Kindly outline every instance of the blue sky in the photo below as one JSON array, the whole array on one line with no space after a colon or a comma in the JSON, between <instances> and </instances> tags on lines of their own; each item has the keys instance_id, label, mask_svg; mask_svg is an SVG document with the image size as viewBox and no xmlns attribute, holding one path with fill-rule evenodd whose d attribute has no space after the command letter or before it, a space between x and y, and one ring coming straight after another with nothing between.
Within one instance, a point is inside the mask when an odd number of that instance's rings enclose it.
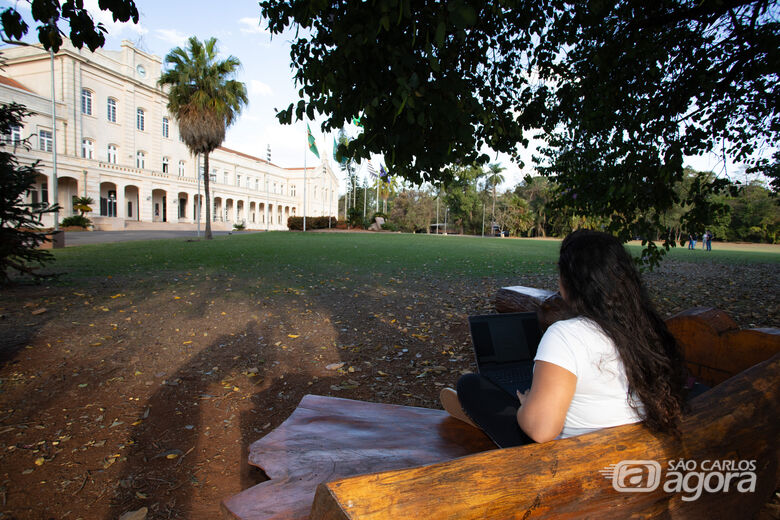
<instances>
[{"instance_id":1,"label":"blue sky","mask_svg":"<svg viewBox=\"0 0 780 520\"><path fill-rule=\"evenodd\" d=\"M96 0L84 0L84 4L93 14L93 18L104 23L108 30L106 49L117 50L122 40L129 40L144 51L163 57L174 47L184 45L188 37L193 35L202 40L212 36L218 38L220 53L224 56L231 54L239 58L243 67L237 78L248 86L249 103L236 123L228 130L224 146L265 158L267 144L271 145L273 163L286 167L303 166L306 140L305 124L280 125L274 116L276 108L282 109L297 100L297 92L292 77L289 61L289 43L291 38L284 35L271 38L260 18L260 8L255 0L223 0L219 2L200 0L134 0L141 14L138 25L114 23L107 13L99 11ZM493 162L499 162L506 168L504 188L510 189L527 174L534 174L529 151L524 157L526 164L523 170L510 162L507 156L491 153ZM685 163L701 170L713 170L722 174L723 164L716 158L689 158ZM331 135L323 136L318 121L311 124L321 154L331 154L333 141ZM0 8L15 5L31 25L28 2L0 0ZM309 166L318 160L310 153L307 158ZM736 168L729 164L728 174L733 178ZM374 158L376 169L380 158Z\"/></svg>"}]
</instances>

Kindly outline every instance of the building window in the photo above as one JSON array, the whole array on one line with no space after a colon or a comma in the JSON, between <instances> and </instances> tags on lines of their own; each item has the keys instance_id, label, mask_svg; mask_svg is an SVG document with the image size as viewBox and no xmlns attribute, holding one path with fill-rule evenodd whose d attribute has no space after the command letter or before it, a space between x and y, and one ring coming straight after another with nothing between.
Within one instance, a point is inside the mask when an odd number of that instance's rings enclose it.
<instances>
[{"instance_id":1,"label":"building window","mask_svg":"<svg viewBox=\"0 0 780 520\"><path fill-rule=\"evenodd\" d=\"M273 193L276 194L277 192L277 183L273 183Z\"/></svg>"},{"instance_id":2,"label":"building window","mask_svg":"<svg viewBox=\"0 0 780 520\"><path fill-rule=\"evenodd\" d=\"M142 151L137 151L136 158L136 167L139 169L144 169L145 167L145 153Z\"/></svg>"},{"instance_id":3,"label":"building window","mask_svg":"<svg viewBox=\"0 0 780 520\"><path fill-rule=\"evenodd\" d=\"M212 170L209 177L211 183L216 183L217 181L217 169L212 169ZM225 182L226 184L226 179Z\"/></svg>"},{"instance_id":4,"label":"building window","mask_svg":"<svg viewBox=\"0 0 780 520\"><path fill-rule=\"evenodd\" d=\"M239 187L241 186L241 177L240 175L236 175L236 186Z\"/></svg>"},{"instance_id":5,"label":"building window","mask_svg":"<svg viewBox=\"0 0 780 520\"><path fill-rule=\"evenodd\" d=\"M117 162L117 149L116 145L110 144L109 144L107 148L107 162L109 163L116 164Z\"/></svg>"},{"instance_id":6,"label":"building window","mask_svg":"<svg viewBox=\"0 0 780 520\"><path fill-rule=\"evenodd\" d=\"M46 152L52 152L53 146L52 132L47 130L39 130L39 149Z\"/></svg>"},{"instance_id":7,"label":"building window","mask_svg":"<svg viewBox=\"0 0 780 520\"><path fill-rule=\"evenodd\" d=\"M168 138L169 136L169 121L167 117L163 117L162 122L162 134L164 138Z\"/></svg>"},{"instance_id":8,"label":"building window","mask_svg":"<svg viewBox=\"0 0 780 520\"><path fill-rule=\"evenodd\" d=\"M259 180L257 179L255 179L254 184L255 185L254 187L257 192L259 189Z\"/></svg>"},{"instance_id":9,"label":"building window","mask_svg":"<svg viewBox=\"0 0 780 520\"><path fill-rule=\"evenodd\" d=\"M82 89L81 94L81 110L83 114L88 115L92 115L92 92L86 89Z\"/></svg>"},{"instance_id":10,"label":"building window","mask_svg":"<svg viewBox=\"0 0 780 520\"><path fill-rule=\"evenodd\" d=\"M290 188L290 195L294 197L296 196L296 187L295 185L291 185Z\"/></svg>"},{"instance_id":11,"label":"building window","mask_svg":"<svg viewBox=\"0 0 780 520\"><path fill-rule=\"evenodd\" d=\"M107 120L110 122L116 123L116 100L112 98L107 98Z\"/></svg>"},{"instance_id":12,"label":"building window","mask_svg":"<svg viewBox=\"0 0 780 520\"><path fill-rule=\"evenodd\" d=\"M178 164L178 175L180 176L184 176L185 172L185 162L182 160L180 160Z\"/></svg>"},{"instance_id":13,"label":"building window","mask_svg":"<svg viewBox=\"0 0 780 520\"><path fill-rule=\"evenodd\" d=\"M163 157L162 162L162 172L167 174L169 171L169 158L167 157Z\"/></svg>"},{"instance_id":14,"label":"building window","mask_svg":"<svg viewBox=\"0 0 780 520\"><path fill-rule=\"evenodd\" d=\"M6 144L12 144L15 146L20 144L22 140L22 131L21 126L11 126L10 129L10 133L3 136L2 141Z\"/></svg>"},{"instance_id":15,"label":"building window","mask_svg":"<svg viewBox=\"0 0 780 520\"><path fill-rule=\"evenodd\" d=\"M223 172L223 182L224 184L228 184L228 174L227 172ZM216 170L215 171L216 173Z\"/></svg>"},{"instance_id":16,"label":"building window","mask_svg":"<svg viewBox=\"0 0 780 520\"><path fill-rule=\"evenodd\" d=\"M82 157L88 159L92 159L94 151L94 144L92 140L86 138L82 140Z\"/></svg>"},{"instance_id":17,"label":"building window","mask_svg":"<svg viewBox=\"0 0 780 520\"><path fill-rule=\"evenodd\" d=\"M141 131L144 131L145 123L145 117L144 110L138 107L137 112L137 129Z\"/></svg>"}]
</instances>

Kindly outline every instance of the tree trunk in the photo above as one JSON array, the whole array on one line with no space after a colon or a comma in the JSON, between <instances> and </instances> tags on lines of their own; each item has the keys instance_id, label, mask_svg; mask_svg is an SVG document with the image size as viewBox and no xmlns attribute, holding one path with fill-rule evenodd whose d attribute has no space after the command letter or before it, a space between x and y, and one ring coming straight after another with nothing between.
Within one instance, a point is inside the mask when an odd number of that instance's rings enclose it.
<instances>
[{"instance_id":1,"label":"tree trunk","mask_svg":"<svg viewBox=\"0 0 780 520\"><path fill-rule=\"evenodd\" d=\"M491 228L491 236L493 233L492 228L493 224L495 221L495 208L496 192L496 188L495 184L493 184L492 189L493 202L492 207Z\"/></svg>"},{"instance_id":2,"label":"tree trunk","mask_svg":"<svg viewBox=\"0 0 780 520\"><path fill-rule=\"evenodd\" d=\"M204 170L203 174L204 178L204 186L206 206L205 236L207 240L212 240L211 219L211 201L209 187L210 189L209 158L209 154L207 151L204 155Z\"/></svg>"}]
</instances>

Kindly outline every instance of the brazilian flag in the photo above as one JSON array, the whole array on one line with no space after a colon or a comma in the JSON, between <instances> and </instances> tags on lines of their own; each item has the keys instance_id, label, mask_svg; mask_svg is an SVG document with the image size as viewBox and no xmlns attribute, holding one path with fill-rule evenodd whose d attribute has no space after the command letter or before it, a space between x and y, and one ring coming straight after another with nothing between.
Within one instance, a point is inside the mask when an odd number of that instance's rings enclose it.
<instances>
[{"instance_id":1,"label":"brazilian flag","mask_svg":"<svg viewBox=\"0 0 780 520\"><path fill-rule=\"evenodd\" d=\"M308 122L307 125L307 134L309 150L314 153L317 158L320 158L319 152L316 145L315 139L312 134Z\"/></svg>"}]
</instances>

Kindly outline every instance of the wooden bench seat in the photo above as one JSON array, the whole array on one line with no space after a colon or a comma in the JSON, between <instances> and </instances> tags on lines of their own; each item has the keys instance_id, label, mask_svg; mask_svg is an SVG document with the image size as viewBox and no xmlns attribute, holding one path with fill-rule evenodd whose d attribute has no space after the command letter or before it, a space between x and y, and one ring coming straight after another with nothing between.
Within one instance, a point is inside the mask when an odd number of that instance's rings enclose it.
<instances>
[{"instance_id":1,"label":"wooden bench seat","mask_svg":"<svg viewBox=\"0 0 780 520\"><path fill-rule=\"evenodd\" d=\"M250 463L263 468L270 479L222 502L227 517L241 520L284 519L475 518L627 518L711 518L744 517L760 508L779 484L778 450L780 387L780 329L739 330L726 314L712 309L692 309L666 321L683 348L692 373L715 388L694 399L684 421L681 441L653 434L642 425L620 426L569 439L499 451L481 432L447 416L444 411L364 402L320 396L306 396L286 422L250 447ZM650 459L664 465L672 459L757 460L758 485L753 493L710 493L694 501L682 501L680 493L665 493L661 487L652 493L619 493L599 471L627 459ZM567 314L556 294L532 288L502 288L495 299L498 311L536 311L544 327ZM736 377L731 376L764 360Z\"/></svg>"}]
</instances>

